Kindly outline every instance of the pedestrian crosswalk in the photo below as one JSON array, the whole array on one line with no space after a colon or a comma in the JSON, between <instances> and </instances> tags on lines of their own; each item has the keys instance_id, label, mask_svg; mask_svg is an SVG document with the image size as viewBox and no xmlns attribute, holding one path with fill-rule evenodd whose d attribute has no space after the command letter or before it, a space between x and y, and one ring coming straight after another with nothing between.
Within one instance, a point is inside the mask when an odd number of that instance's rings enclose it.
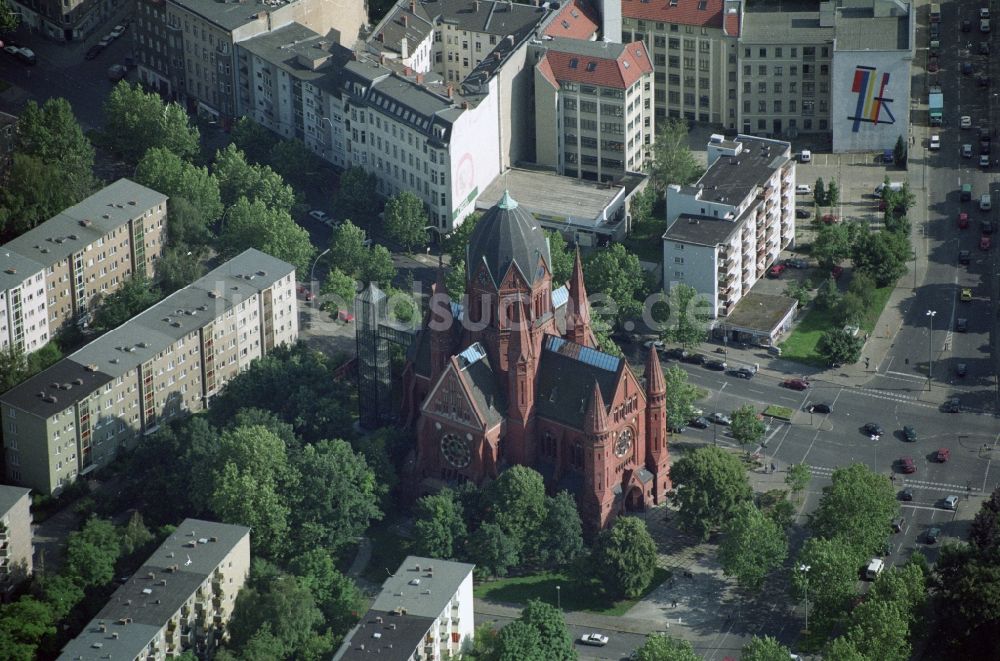
<instances>
[{"instance_id":1,"label":"pedestrian crosswalk","mask_svg":"<svg viewBox=\"0 0 1000 661\"><path fill-rule=\"evenodd\" d=\"M964 493L968 491L970 485L941 482L938 482L910 479L897 476L893 481L894 487L900 489L904 488L911 489L934 490L951 493ZM840 467L831 467L807 465L813 475L830 478L835 470Z\"/></svg>"}]
</instances>

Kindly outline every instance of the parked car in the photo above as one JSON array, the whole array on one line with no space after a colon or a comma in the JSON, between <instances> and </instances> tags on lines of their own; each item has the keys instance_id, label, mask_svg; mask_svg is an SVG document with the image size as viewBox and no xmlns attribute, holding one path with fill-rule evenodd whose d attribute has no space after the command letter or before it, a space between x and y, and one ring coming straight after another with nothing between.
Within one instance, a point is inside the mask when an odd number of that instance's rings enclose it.
<instances>
[{"instance_id":1,"label":"parked car","mask_svg":"<svg viewBox=\"0 0 1000 661\"><path fill-rule=\"evenodd\" d=\"M755 374L755 371L749 368L745 367L740 367L732 372L733 376L747 380L752 379Z\"/></svg>"},{"instance_id":2,"label":"parked car","mask_svg":"<svg viewBox=\"0 0 1000 661\"><path fill-rule=\"evenodd\" d=\"M732 423L731 417L723 413L719 412L714 412L709 416L709 420L714 423L728 426Z\"/></svg>"},{"instance_id":3,"label":"parked car","mask_svg":"<svg viewBox=\"0 0 1000 661\"><path fill-rule=\"evenodd\" d=\"M811 413L829 414L833 411L832 407L828 404L824 403L816 403L810 405L807 410Z\"/></svg>"},{"instance_id":4,"label":"parked car","mask_svg":"<svg viewBox=\"0 0 1000 661\"><path fill-rule=\"evenodd\" d=\"M962 145L961 154L963 158L972 158L972 145L968 143Z\"/></svg>"},{"instance_id":5,"label":"parked car","mask_svg":"<svg viewBox=\"0 0 1000 661\"><path fill-rule=\"evenodd\" d=\"M114 36L113 38L109 33L101 39L97 44L103 48L108 47L114 40Z\"/></svg>"},{"instance_id":6,"label":"parked car","mask_svg":"<svg viewBox=\"0 0 1000 661\"><path fill-rule=\"evenodd\" d=\"M307 285L303 284L298 284L296 287L296 291L298 295L306 301L310 301L314 300L315 296L311 289Z\"/></svg>"},{"instance_id":7,"label":"parked car","mask_svg":"<svg viewBox=\"0 0 1000 661\"><path fill-rule=\"evenodd\" d=\"M948 495L942 502L942 506L946 509L952 510L956 510L959 502L959 497L955 495Z\"/></svg>"},{"instance_id":8,"label":"parked car","mask_svg":"<svg viewBox=\"0 0 1000 661\"><path fill-rule=\"evenodd\" d=\"M884 433L882 428L878 423L870 422L865 424L862 428L864 433L870 436L880 436Z\"/></svg>"},{"instance_id":9,"label":"parked car","mask_svg":"<svg viewBox=\"0 0 1000 661\"><path fill-rule=\"evenodd\" d=\"M926 543L931 544L935 544L938 540L940 536L941 532L940 528L932 527L926 531L924 539Z\"/></svg>"},{"instance_id":10,"label":"parked car","mask_svg":"<svg viewBox=\"0 0 1000 661\"><path fill-rule=\"evenodd\" d=\"M796 218L803 219L809 218L812 214L806 209L800 207L796 209Z\"/></svg>"},{"instance_id":11,"label":"parked car","mask_svg":"<svg viewBox=\"0 0 1000 661\"><path fill-rule=\"evenodd\" d=\"M971 259L971 251L967 250L961 250L959 253L958 260L960 264L969 264Z\"/></svg>"},{"instance_id":12,"label":"parked car","mask_svg":"<svg viewBox=\"0 0 1000 661\"><path fill-rule=\"evenodd\" d=\"M990 46L989 42L985 41L979 43L979 54L989 56L990 54Z\"/></svg>"},{"instance_id":13,"label":"parked car","mask_svg":"<svg viewBox=\"0 0 1000 661\"><path fill-rule=\"evenodd\" d=\"M971 116L962 116L960 119L960 129L967 129L971 128L972 124Z\"/></svg>"},{"instance_id":14,"label":"parked car","mask_svg":"<svg viewBox=\"0 0 1000 661\"><path fill-rule=\"evenodd\" d=\"M968 320L965 318L958 318L956 321L956 332L967 332L968 328Z\"/></svg>"},{"instance_id":15,"label":"parked car","mask_svg":"<svg viewBox=\"0 0 1000 661\"><path fill-rule=\"evenodd\" d=\"M935 452L934 457L934 461L939 463L943 463L947 462L950 458L950 450L947 448L940 448Z\"/></svg>"},{"instance_id":16,"label":"parked car","mask_svg":"<svg viewBox=\"0 0 1000 661\"><path fill-rule=\"evenodd\" d=\"M977 86L982 87L989 87L991 83L991 77L985 73L981 73L977 75L976 80Z\"/></svg>"},{"instance_id":17,"label":"parked car","mask_svg":"<svg viewBox=\"0 0 1000 661\"><path fill-rule=\"evenodd\" d=\"M967 363L958 363L956 366L956 375L959 377L965 377L967 374Z\"/></svg>"},{"instance_id":18,"label":"parked car","mask_svg":"<svg viewBox=\"0 0 1000 661\"><path fill-rule=\"evenodd\" d=\"M699 365L703 365L707 362L707 358L703 354L695 353L687 353L682 359L682 361L690 364Z\"/></svg>"},{"instance_id":19,"label":"parked car","mask_svg":"<svg viewBox=\"0 0 1000 661\"><path fill-rule=\"evenodd\" d=\"M801 379L788 379L783 382L782 386L793 390L802 391L808 389L810 384L807 380Z\"/></svg>"},{"instance_id":20,"label":"parked car","mask_svg":"<svg viewBox=\"0 0 1000 661\"><path fill-rule=\"evenodd\" d=\"M988 235L982 235L980 239L980 250L989 250L991 247L991 237Z\"/></svg>"},{"instance_id":21,"label":"parked car","mask_svg":"<svg viewBox=\"0 0 1000 661\"><path fill-rule=\"evenodd\" d=\"M930 136L929 145L929 149L934 150L940 149L941 144L940 140L940 136L936 134Z\"/></svg>"},{"instance_id":22,"label":"parked car","mask_svg":"<svg viewBox=\"0 0 1000 661\"><path fill-rule=\"evenodd\" d=\"M699 416L694 418L689 422L689 426L700 429L706 429L709 425L709 421L705 417Z\"/></svg>"},{"instance_id":23,"label":"parked car","mask_svg":"<svg viewBox=\"0 0 1000 661\"><path fill-rule=\"evenodd\" d=\"M910 442L916 442L918 437L917 433L914 427L910 426L904 426L902 430L902 434L905 441Z\"/></svg>"},{"instance_id":24,"label":"parked car","mask_svg":"<svg viewBox=\"0 0 1000 661\"><path fill-rule=\"evenodd\" d=\"M961 21L961 28L960 28L962 32L970 32L972 28L972 24L971 20L966 19Z\"/></svg>"},{"instance_id":25,"label":"parked car","mask_svg":"<svg viewBox=\"0 0 1000 661\"><path fill-rule=\"evenodd\" d=\"M96 58L104 49L104 47L99 45L94 45L85 52L84 58L87 60L91 60Z\"/></svg>"},{"instance_id":26,"label":"parked car","mask_svg":"<svg viewBox=\"0 0 1000 661\"><path fill-rule=\"evenodd\" d=\"M721 360L713 359L714 360L709 360L705 363L705 367L712 370L721 371L725 371L727 366L726 362Z\"/></svg>"},{"instance_id":27,"label":"parked car","mask_svg":"<svg viewBox=\"0 0 1000 661\"><path fill-rule=\"evenodd\" d=\"M663 341L659 340L648 340L643 343L643 347L647 349L654 347L658 350L663 350L665 345Z\"/></svg>"},{"instance_id":28,"label":"parked car","mask_svg":"<svg viewBox=\"0 0 1000 661\"><path fill-rule=\"evenodd\" d=\"M916 466L914 461L912 457L904 456L899 459L898 462L900 472L906 474L912 474L916 472Z\"/></svg>"},{"instance_id":29,"label":"parked car","mask_svg":"<svg viewBox=\"0 0 1000 661\"><path fill-rule=\"evenodd\" d=\"M809 263L807 260L799 258L792 258L790 259L786 259L784 263L786 266L791 267L797 269L804 269L809 268Z\"/></svg>"},{"instance_id":30,"label":"parked car","mask_svg":"<svg viewBox=\"0 0 1000 661\"><path fill-rule=\"evenodd\" d=\"M948 400L943 404L942 409L945 412L952 413L956 413L960 412L960 398L954 397Z\"/></svg>"},{"instance_id":31,"label":"parked car","mask_svg":"<svg viewBox=\"0 0 1000 661\"><path fill-rule=\"evenodd\" d=\"M770 267L767 274L769 278L779 278L786 269L787 267L782 264L775 264Z\"/></svg>"},{"instance_id":32,"label":"parked car","mask_svg":"<svg viewBox=\"0 0 1000 661\"><path fill-rule=\"evenodd\" d=\"M929 58L927 69L928 73L937 73L940 69L939 61L937 57Z\"/></svg>"},{"instance_id":33,"label":"parked car","mask_svg":"<svg viewBox=\"0 0 1000 661\"><path fill-rule=\"evenodd\" d=\"M807 163L811 162L812 158L811 151L809 150L801 150L799 160L803 163Z\"/></svg>"},{"instance_id":34,"label":"parked car","mask_svg":"<svg viewBox=\"0 0 1000 661\"><path fill-rule=\"evenodd\" d=\"M3 47L4 52L26 64L33 65L37 63L37 59L35 54L31 49L8 43L7 45Z\"/></svg>"},{"instance_id":35,"label":"parked car","mask_svg":"<svg viewBox=\"0 0 1000 661\"><path fill-rule=\"evenodd\" d=\"M829 214L825 214L821 217L821 221L825 224L834 224L840 221L838 215L827 213Z\"/></svg>"},{"instance_id":36,"label":"parked car","mask_svg":"<svg viewBox=\"0 0 1000 661\"><path fill-rule=\"evenodd\" d=\"M979 165L981 168L988 169L990 165L990 158L989 154L981 154L979 160Z\"/></svg>"},{"instance_id":37,"label":"parked car","mask_svg":"<svg viewBox=\"0 0 1000 661\"><path fill-rule=\"evenodd\" d=\"M838 265L834 265L831 270L831 276L835 279L839 279L843 273L844 269Z\"/></svg>"},{"instance_id":38,"label":"parked car","mask_svg":"<svg viewBox=\"0 0 1000 661\"><path fill-rule=\"evenodd\" d=\"M980 223L981 229L981 233L985 235L991 235L994 230L993 221L984 219Z\"/></svg>"},{"instance_id":39,"label":"parked car","mask_svg":"<svg viewBox=\"0 0 1000 661\"><path fill-rule=\"evenodd\" d=\"M811 185L807 184L797 184L796 187L796 194L808 194L812 193L812 189Z\"/></svg>"},{"instance_id":40,"label":"parked car","mask_svg":"<svg viewBox=\"0 0 1000 661\"><path fill-rule=\"evenodd\" d=\"M981 33L988 33L991 31L990 18L985 18L980 20L980 24L979 28Z\"/></svg>"},{"instance_id":41,"label":"parked car","mask_svg":"<svg viewBox=\"0 0 1000 661\"><path fill-rule=\"evenodd\" d=\"M609 640L608 636L594 632L585 634L580 639L580 643L585 645L596 646L606 646Z\"/></svg>"},{"instance_id":42,"label":"parked car","mask_svg":"<svg viewBox=\"0 0 1000 661\"><path fill-rule=\"evenodd\" d=\"M913 500L913 495L911 489L904 489L897 493L898 499L905 502L909 502Z\"/></svg>"},{"instance_id":43,"label":"parked car","mask_svg":"<svg viewBox=\"0 0 1000 661\"><path fill-rule=\"evenodd\" d=\"M905 518L901 517L892 520L891 524L891 528L894 533L898 533L902 531L905 527Z\"/></svg>"},{"instance_id":44,"label":"parked car","mask_svg":"<svg viewBox=\"0 0 1000 661\"><path fill-rule=\"evenodd\" d=\"M314 219L325 224L330 217L326 212L318 209L313 209L308 212L309 216Z\"/></svg>"},{"instance_id":45,"label":"parked car","mask_svg":"<svg viewBox=\"0 0 1000 661\"><path fill-rule=\"evenodd\" d=\"M965 302L970 302L973 300L973 296L972 289L968 288L962 288L960 296L960 301Z\"/></svg>"},{"instance_id":46,"label":"parked car","mask_svg":"<svg viewBox=\"0 0 1000 661\"><path fill-rule=\"evenodd\" d=\"M959 228L964 229L968 228L969 224L969 216L967 212L961 212L958 214L957 223Z\"/></svg>"},{"instance_id":47,"label":"parked car","mask_svg":"<svg viewBox=\"0 0 1000 661\"><path fill-rule=\"evenodd\" d=\"M121 24L115 26L109 35L116 39L122 35L126 30L126 26Z\"/></svg>"},{"instance_id":48,"label":"parked car","mask_svg":"<svg viewBox=\"0 0 1000 661\"><path fill-rule=\"evenodd\" d=\"M666 351L664 354L664 357L675 360L683 360L688 354L688 352L681 348L676 347Z\"/></svg>"}]
</instances>

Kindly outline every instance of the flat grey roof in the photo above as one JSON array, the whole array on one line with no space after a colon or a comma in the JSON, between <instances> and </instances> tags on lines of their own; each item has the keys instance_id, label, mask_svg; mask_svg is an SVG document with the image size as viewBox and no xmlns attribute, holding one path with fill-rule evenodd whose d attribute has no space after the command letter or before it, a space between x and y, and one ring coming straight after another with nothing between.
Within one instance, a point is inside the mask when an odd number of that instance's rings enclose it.
<instances>
[{"instance_id":1,"label":"flat grey roof","mask_svg":"<svg viewBox=\"0 0 1000 661\"><path fill-rule=\"evenodd\" d=\"M501 0L436 0L422 4L424 9L437 20L454 25L463 30L492 34L502 37L515 34L515 40L519 41L550 13L549 9L539 6L506 2Z\"/></svg>"},{"instance_id":2,"label":"flat grey roof","mask_svg":"<svg viewBox=\"0 0 1000 661\"><path fill-rule=\"evenodd\" d=\"M557 218L571 216L578 220L576 224L596 227L603 213L623 192L624 186L613 186L559 175L552 172L511 168L494 179L478 198L476 206L481 209L490 209L501 199L505 190L523 206L534 214Z\"/></svg>"},{"instance_id":3,"label":"flat grey roof","mask_svg":"<svg viewBox=\"0 0 1000 661\"><path fill-rule=\"evenodd\" d=\"M735 156L721 156L714 161L694 187L703 187L700 199L737 206L752 193L756 187L761 186L770 178L772 174L790 160L785 154L789 147L788 143L741 135L735 141L743 146L741 152Z\"/></svg>"},{"instance_id":4,"label":"flat grey roof","mask_svg":"<svg viewBox=\"0 0 1000 661\"><path fill-rule=\"evenodd\" d=\"M474 570L473 564L455 562L416 556L408 556L396 572L383 583L382 590L371 607L373 611L390 612L398 608L405 608L408 614L432 618L438 617L448 604L464 579Z\"/></svg>"},{"instance_id":5,"label":"flat grey roof","mask_svg":"<svg viewBox=\"0 0 1000 661\"><path fill-rule=\"evenodd\" d=\"M114 658L135 658L166 623L210 576L223 560L250 531L247 527L186 518L124 585L117 589L106 604L80 634L63 649L60 659L107 659L110 652ZM128 624L123 623L123 618L132 618ZM102 623L107 630L101 632Z\"/></svg>"},{"instance_id":6,"label":"flat grey roof","mask_svg":"<svg viewBox=\"0 0 1000 661\"><path fill-rule=\"evenodd\" d=\"M379 661L408 661L412 658L414 650L420 646L423 637L434 623L434 618L409 614L400 615L373 610L369 610L362 619L345 637L344 641L333 657L333 661L364 661L372 659Z\"/></svg>"},{"instance_id":7,"label":"flat grey roof","mask_svg":"<svg viewBox=\"0 0 1000 661\"><path fill-rule=\"evenodd\" d=\"M0 248L0 292L5 292L10 289L18 286L29 277L47 269L48 265L24 256L10 250L5 247Z\"/></svg>"},{"instance_id":8,"label":"flat grey roof","mask_svg":"<svg viewBox=\"0 0 1000 661\"><path fill-rule=\"evenodd\" d=\"M872 8L848 8L839 9L836 25L836 47L837 51L852 50L867 50L872 51L899 50L910 51L909 26L909 19L907 15L895 16L875 17Z\"/></svg>"},{"instance_id":9,"label":"flat grey roof","mask_svg":"<svg viewBox=\"0 0 1000 661\"><path fill-rule=\"evenodd\" d=\"M664 239L713 247L726 242L732 234L738 230L740 223L732 220L697 215L681 214L677 219L667 230L663 236Z\"/></svg>"},{"instance_id":10,"label":"flat grey roof","mask_svg":"<svg viewBox=\"0 0 1000 661\"><path fill-rule=\"evenodd\" d=\"M12 486L0 485L0 517L5 514L19 501L24 497L29 494L31 490L27 488Z\"/></svg>"},{"instance_id":11,"label":"flat grey roof","mask_svg":"<svg viewBox=\"0 0 1000 661\"><path fill-rule=\"evenodd\" d=\"M828 43L834 39L834 27L820 27L820 11L772 11L747 9L743 15L743 23L740 34L741 43L748 46L772 44L782 46L808 45Z\"/></svg>"},{"instance_id":12,"label":"flat grey roof","mask_svg":"<svg viewBox=\"0 0 1000 661\"><path fill-rule=\"evenodd\" d=\"M292 23L283 27L240 42L239 47L286 71L296 78L330 89L336 87L336 81L340 79L338 69L351 59L352 51L340 45L334 30L328 35L321 35L298 23ZM311 62L317 62L317 66L313 69ZM303 64L302 59L311 64Z\"/></svg>"},{"instance_id":13,"label":"flat grey roof","mask_svg":"<svg viewBox=\"0 0 1000 661\"><path fill-rule=\"evenodd\" d=\"M64 259L105 235L167 200L167 196L130 180L122 178L0 247L0 269L6 270L5 253L15 253L39 263L46 268Z\"/></svg>"},{"instance_id":14,"label":"flat grey roof","mask_svg":"<svg viewBox=\"0 0 1000 661\"><path fill-rule=\"evenodd\" d=\"M171 0L177 5L204 18L227 31L232 31L242 26L257 20L256 16L260 12L272 12L277 8L291 3L284 0L278 0L277 6L254 0L249 0L237 2L224 2L217 0Z\"/></svg>"},{"instance_id":15,"label":"flat grey roof","mask_svg":"<svg viewBox=\"0 0 1000 661\"><path fill-rule=\"evenodd\" d=\"M797 303L795 299L785 296L756 293L751 291L740 299L736 304L732 313L725 318L725 327L733 327L770 333Z\"/></svg>"},{"instance_id":16,"label":"flat grey roof","mask_svg":"<svg viewBox=\"0 0 1000 661\"><path fill-rule=\"evenodd\" d=\"M4 403L41 418L47 418L90 397L95 391L112 381L114 377L101 371L92 371L85 366L65 358L48 368L24 381L0 396Z\"/></svg>"}]
</instances>

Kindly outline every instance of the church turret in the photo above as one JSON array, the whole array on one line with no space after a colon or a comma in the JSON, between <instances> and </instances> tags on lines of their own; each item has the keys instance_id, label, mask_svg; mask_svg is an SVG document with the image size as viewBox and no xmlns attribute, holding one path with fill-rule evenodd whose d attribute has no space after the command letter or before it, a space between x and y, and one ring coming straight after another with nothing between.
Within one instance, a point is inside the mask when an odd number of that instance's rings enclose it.
<instances>
[{"instance_id":1,"label":"church turret","mask_svg":"<svg viewBox=\"0 0 1000 661\"><path fill-rule=\"evenodd\" d=\"M508 345L508 397L508 420L506 440L510 458L515 463L529 463L533 461L533 445L529 439L533 439L536 371L537 362L534 347L529 330L531 324L522 302L514 302Z\"/></svg>"},{"instance_id":2,"label":"church turret","mask_svg":"<svg viewBox=\"0 0 1000 661\"><path fill-rule=\"evenodd\" d=\"M431 289L428 329L430 336L430 365L431 371L430 378L432 382L436 381L447 366L454 349L452 345L454 318L452 314L451 302L443 274L443 270L439 268L437 272L437 278Z\"/></svg>"},{"instance_id":3,"label":"church turret","mask_svg":"<svg viewBox=\"0 0 1000 661\"><path fill-rule=\"evenodd\" d=\"M646 430L647 438L645 463L648 470L656 476L656 483L654 489L654 498L658 504L664 502L665 496L670 486L668 474L669 462L666 411L666 385L656 346L650 346L645 367L646 387Z\"/></svg>"},{"instance_id":4,"label":"church turret","mask_svg":"<svg viewBox=\"0 0 1000 661\"><path fill-rule=\"evenodd\" d=\"M587 436L587 444L585 464L585 484L582 504L582 513L589 525L597 524L597 529L602 528L610 515L609 494L612 492L608 483L610 479L608 472L613 434L605 403L598 384L595 380L589 404L585 413L583 429Z\"/></svg>"},{"instance_id":5,"label":"church turret","mask_svg":"<svg viewBox=\"0 0 1000 661\"><path fill-rule=\"evenodd\" d=\"M573 270L569 284L569 296L566 313L566 339L578 344L591 347L596 347L596 342L592 332L589 307L585 286L579 249L577 247Z\"/></svg>"}]
</instances>

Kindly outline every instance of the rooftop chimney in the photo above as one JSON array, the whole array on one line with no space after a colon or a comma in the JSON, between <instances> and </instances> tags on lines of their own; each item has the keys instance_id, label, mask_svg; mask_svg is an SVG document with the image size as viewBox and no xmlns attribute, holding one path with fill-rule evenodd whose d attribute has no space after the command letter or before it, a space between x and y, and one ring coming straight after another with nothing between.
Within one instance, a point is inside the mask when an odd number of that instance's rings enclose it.
<instances>
[{"instance_id":1,"label":"rooftop chimney","mask_svg":"<svg viewBox=\"0 0 1000 661\"><path fill-rule=\"evenodd\" d=\"M416 5L416 0L410 0L410 11L415 13Z\"/></svg>"},{"instance_id":2,"label":"rooftop chimney","mask_svg":"<svg viewBox=\"0 0 1000 661\"><path fill-rule=\"evenodd\" d=\"M402 15L403 26L405 27L409 27L409 16L405 14Z\"/></svg>"},{"instance_id":3,"label":"rooftop chimney","mask_svg":"<svg viewBox=\"0 0 1000 661\"><path fill-rule=\"evenodd\" d=\"M447 95L449 99L453 97L454 89L453 85L449 84L447 87ZM418 566L418 570L419 572L419 568Z\"/></svg>"},{"instance_id":4,"label":"rooftop chimney","mask_svg":"<svg viewBox=\"0 0 1000 661\"><path fill-rule=\"evenodd\" d=\"M419 85L424 83L424 74L420 73L416 73L416 81Z\"/></svg>"},{"instance_id":5,"label":"rooftop chimney","mask_svg":"<svg viewBox=\"0 0 1000 661\"><path fill-rule=\"evenodd\" d=\"M400 39L400 54L402 59L408 58L410 54L409 51L408 40L405 36Z\"/></svg>"},{"instance_id":6,"label":"rooftop chimney","mask_svg":"<svg viewBox=\"0 0 1000 661\"><path fill-rule=\"evenodd\" d=\"M413 75L413 71L411 67L405 65L404 70L404 76L409 77Z\"/></svg>"}]
</instances>

